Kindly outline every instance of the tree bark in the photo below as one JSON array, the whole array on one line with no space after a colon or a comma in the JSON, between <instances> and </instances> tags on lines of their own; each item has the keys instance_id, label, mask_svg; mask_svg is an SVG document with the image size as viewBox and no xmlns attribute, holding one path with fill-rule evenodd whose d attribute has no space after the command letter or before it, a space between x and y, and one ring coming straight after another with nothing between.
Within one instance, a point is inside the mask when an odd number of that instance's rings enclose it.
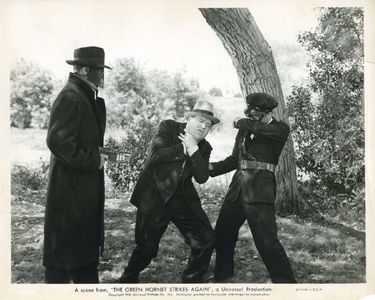
<instances>
[{"instance_id":1,"label":"tree bark","mask_svg":"<svg viewBox=\"0 0 375 300\"><path fill-rule=\"evenodd\" d=\"M273 96L278 100L279 104L274 114L277 118L284 121L289 124L288 118L285 111L285 105L281 86L271 49L260 31L248 9L244 8L201 8L200 10L207 22L216 33L230 56L235 67L238 75L242 92L245 96L251 93L258 92L264 92ZM279 160L278 169L276 173L277 185L276 207L278 213L282 215L293 214L298 214L302 211L302 206L297 187L297 182L295 156L292 138L290 135Z\"/></svg>"}]
</instances>

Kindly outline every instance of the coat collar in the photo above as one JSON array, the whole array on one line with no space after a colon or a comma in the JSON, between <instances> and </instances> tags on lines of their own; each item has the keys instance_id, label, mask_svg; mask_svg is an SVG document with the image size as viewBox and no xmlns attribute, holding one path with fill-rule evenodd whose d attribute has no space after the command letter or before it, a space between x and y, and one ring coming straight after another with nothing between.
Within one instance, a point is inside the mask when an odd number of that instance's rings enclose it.
<instances>
[{"instance_id":1,"label":"coat collar","mask_svg":"<svg viewBox=\"0 0 375 300\"><path fill-rule=\"evenodd\" d=\"M93 97L95 100L96 98L97 91L90 86L90 84L80 77L73 73L69 73L69 77L68 81L73 83L76 85L86 93L89 97Z\"/></svg>"}]
</instances>

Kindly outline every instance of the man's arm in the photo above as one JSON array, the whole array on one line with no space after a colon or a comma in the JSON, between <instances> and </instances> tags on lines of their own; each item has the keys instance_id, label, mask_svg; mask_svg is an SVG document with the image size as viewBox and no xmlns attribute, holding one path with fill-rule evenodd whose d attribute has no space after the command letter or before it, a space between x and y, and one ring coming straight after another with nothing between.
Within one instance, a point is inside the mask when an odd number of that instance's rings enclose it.
<instances>
[{"instance_id":1,"label":"man's arm","mask_svg":"<svg viewBox=\"0 0 375 300\"><path fill-rule=\"evenodd\" d=\"M248 118L243 118L238 120L234 123L234 127L241 130L249 131L255 135L263 136L269 139L280 142L285 142L288 136L290 131L289 127L286 123L282 122L276 122L278 123L271 122L270 124L266 124L260 121L252 120Z\"/></svg>"},{"instance_id":2,"label":"man's arm","mask_svg":"<svg viewBox=\"0 0 375 300\"><path fill-rule=\"evenodd\" d=\"M95 171L99 169L101 162L101 160L98 147L83 147L78 142L78 138L80 127L80 122L81 108L79 100L76 94L68 92L60 95L58 99L55 102L51 110L50 121L47 136L47 144L50 150L55 156L59 160L74 168L86 171Z\"/></svg>"},{"instance_id":3,"label":"man's arm","mask_svg":"<svg viewBox=\"0 0 375 300\"><path fill-rule=\"evenodd\" d=\"M182 160L185 158L184 153L184 149L182 143L172 145L168 145L168 141L171 137L172 133L172 128L169 122L173 122L171 120L167 120L161 122L159 126L158 131L154 137L152 138L148 152L149 156L149 162L152 163L168 162L178 160Z\"/></svg>"},{"instance_id":4,"label":"man's arm","mask_svg":"<svg viewBox=\"0 0 375 300\"><path fill-rule=\"evenodd\" d=\"M193 153L191 155L188 153L190 161L191 161L192 169L192 174L194 178L197 183L202 184L206 182L208 180L209 176L209 172L208 167L210 154L213 148L209 145L206 151L202 154L200 150L197 150Z\"/></svg>"},{"instance_id":5,"label":"man's arm","mask_svg":"<svg viewBox=\"0 0 375 300\"><path fill-rule=\"evenodd\" d=\"M229 172L234 170L238 167L239 151L239 146L245 132L240 130L237 134L232 152L232 154L223 160L218 162L211 163L212 169L210 172L210 176L213 177L221 175Z\"/></svg>"}]
</instances>

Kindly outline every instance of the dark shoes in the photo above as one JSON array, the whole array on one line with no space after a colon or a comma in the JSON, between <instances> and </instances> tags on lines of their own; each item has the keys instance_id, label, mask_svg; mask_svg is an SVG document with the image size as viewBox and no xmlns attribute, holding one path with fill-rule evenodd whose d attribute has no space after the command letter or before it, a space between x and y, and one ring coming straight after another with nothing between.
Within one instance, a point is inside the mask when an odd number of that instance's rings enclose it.
<instances>
[{"instance_id":1,"label":"dark shoes","mask_svg":"<svg viewBox=\"0 0 375 300\"><path fill-rule=\"evenodd\" d=\"M139 283L139 274L129 274L123 273L121 277L117 280L117 283Z\"/></svg>"},{"instance_id":2,"label":"dark shoes","mask_svg":"<svg viewBox=\"0 0 375 300\"><path fill-rule=\"evenodd\" d=\"M225 274L215 274L214 277L214 282L217 283L227 283L233 278L234 274L232 273L227 273Z\"/></svg>"},{"instance_id":3,"label":"dark shoes","mask_svg":"<svg viewBox=\"0 0 375 300\"><path fill-rule=\"evenodd\" d=\"M216 282L214 280L214 275L212 274L206 274L203 278L202 283L212 283Z\"/></svg>"},{"instance_id":4,"label":"dark shoes","mask_svg":"<svg viewBox=\"0 0 375 300\"><path fill-rule=\"evenodd\" d=\"M229 281L233 276L233 275L220 276L216 276L205 274L207 275L203 276L202 280L196 280L192 281L186 280L182 280L182 283L225 283ZM117 283L139 283L139 274L127 274L124 272L120 278L115 282Z\"/></svg>"}]
</instances>

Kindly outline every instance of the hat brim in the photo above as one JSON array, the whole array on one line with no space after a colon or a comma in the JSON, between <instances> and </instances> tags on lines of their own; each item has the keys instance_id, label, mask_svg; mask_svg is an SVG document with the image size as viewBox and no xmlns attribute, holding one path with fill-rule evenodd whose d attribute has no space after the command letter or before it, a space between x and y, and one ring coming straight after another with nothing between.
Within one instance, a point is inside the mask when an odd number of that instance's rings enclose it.
<instances>
[{"instance_id":1,"label":"hat brim","mask_svg":"<svg viewBox=\"0 0 375 300\"><path fill-rule=\"evenodd\" d=\"M76 65L92 67L99 68L103 68L112 69L112 68L106 65L93 65L83 64L80 62L73 60L66 60L66 63L70 65Z\"/></svg>"},{"instance_id":2,"label":"hat brim","mask_svg":"<svg viewBox=\"0 0 375 300\"><path fill-rule=\"evenodd\" d=\"M260 108L257 106L250 106L252 105L248 106L251 108L249 109L253 109L257 111L265 113L272 112L275 107L271 108Z\"/></svg>"},{"instance_id":3,"label":"hat brim","mask_svg":"<svg viewBox=\"0 0 375 300\"><path fill-rule=\"evenodd\" d=\"M203 113L192 111L188 111L190 112L185 112L184 116L186 117L193 116L201 116L212 121L214 125L219 123L220 121L219 119L213 116L208 115Z\"/></svg>"}]
</instances>

